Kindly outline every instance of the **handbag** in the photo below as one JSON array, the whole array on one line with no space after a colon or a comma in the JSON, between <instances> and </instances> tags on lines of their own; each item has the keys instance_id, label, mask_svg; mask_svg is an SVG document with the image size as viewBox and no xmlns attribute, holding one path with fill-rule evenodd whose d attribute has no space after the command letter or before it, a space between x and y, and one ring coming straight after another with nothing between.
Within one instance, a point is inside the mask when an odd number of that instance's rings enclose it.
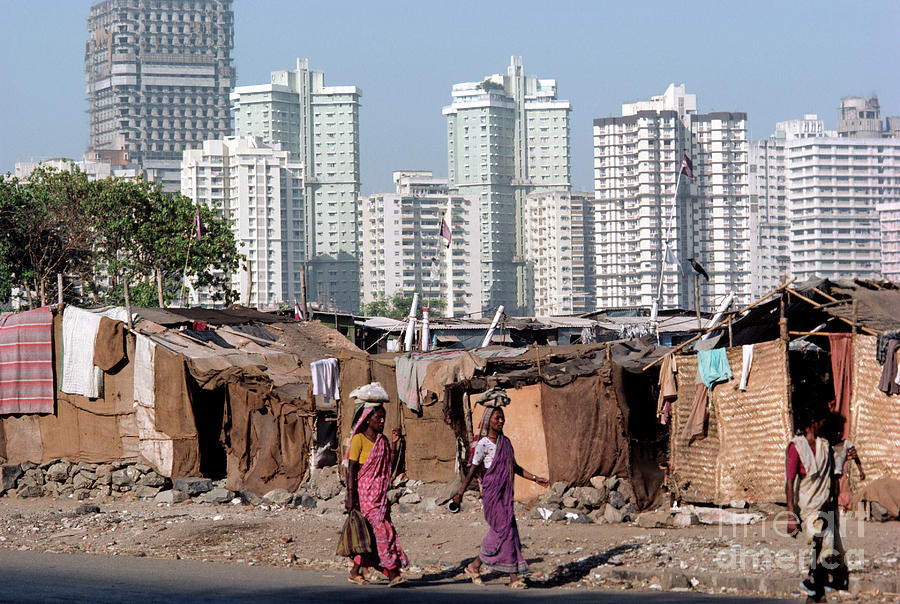
<instances>
[{"instance_id":1,"label":"handbag","mask_svg":"<svg viewBox=\"0 0 900 604\"><path fill-rule=\"evenodd\" d=\"M349 557L357 555L373 553L375 549L375 539L371 528L368 522L358 509L354 509L349 511L339 539L336 552L336 556Z\"/></svg>"}]
</instances>

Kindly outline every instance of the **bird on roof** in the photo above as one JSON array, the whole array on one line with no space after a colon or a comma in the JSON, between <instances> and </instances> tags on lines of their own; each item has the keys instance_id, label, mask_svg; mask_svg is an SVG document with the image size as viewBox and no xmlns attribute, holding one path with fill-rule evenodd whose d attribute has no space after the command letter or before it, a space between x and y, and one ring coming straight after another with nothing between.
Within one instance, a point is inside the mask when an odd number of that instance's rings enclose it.
<instances>
[{"instance_id":1,"label":"bird on roof","mask_svg":"<svg viewBox=\"0 0 900 604\"><path fill-rule=\"evenodd\" d=\"M689 258L688 260L691 266L695 272L703 276L709 282L709 276L707 272L702 265L693 258Z\"/></svg>"}]
</instances>

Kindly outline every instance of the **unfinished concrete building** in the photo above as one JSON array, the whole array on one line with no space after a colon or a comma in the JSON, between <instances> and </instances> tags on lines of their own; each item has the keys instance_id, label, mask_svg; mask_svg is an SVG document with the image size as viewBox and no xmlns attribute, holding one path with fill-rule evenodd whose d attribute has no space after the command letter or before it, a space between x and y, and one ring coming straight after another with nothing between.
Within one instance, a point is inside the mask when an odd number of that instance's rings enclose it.
<instances>
[{"instance_id":1,"label":"unfinished concrete building","mask_svg":"<svg viewBox=\"0 0 900 604\"><path fill-rule=\"evenodd\" d=\"M231 134L229 95L235 83L235 71L231 56L234 33L232 0L106 0L92 6L88 20L89 36L85 46L86 91L90 107L90 151L124 150L129 164L143 171L147 178L159 181L167 191L179 191L182 154L185 149L199 148L204 140L221 138Z\"/></svg>"}]
</instances>

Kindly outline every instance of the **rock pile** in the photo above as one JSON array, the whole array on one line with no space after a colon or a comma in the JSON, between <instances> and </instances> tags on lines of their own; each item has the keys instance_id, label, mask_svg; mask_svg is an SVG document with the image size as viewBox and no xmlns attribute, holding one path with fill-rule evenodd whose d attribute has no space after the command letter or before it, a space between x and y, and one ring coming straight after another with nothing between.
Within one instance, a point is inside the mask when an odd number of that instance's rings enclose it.
<instances>
[{"instance_id":1,"label":"rock pile","mask_svg":"<svg viewBox=\"0 0 900 604\"><path fill-rule=\"evenodd\" d=\"M170 480L156 473L150 466L131 462L118 462L102 464L55 460L39 464L27 461L17 465L5 465L0 468L0 494L13 494L22 498L47 496L56 497L72 497L79 500L100 496L119 496L129 493L138 498L152 498L171 485Z\"/></svg>"},{"instance_id":2,"label":"rock pile","mask_svg":"<svg viewBox=\"0 0 900 604\"><path fill-rule=\"evenodd\" d=\"M591 479L591 486L569 487L563 482L554 483L531 511L531 518L557 522L586 523L619 523L633 520L637 512L634 490L630 481L614 476L609 477L597 476Z\"/></svg>"}]
</instances>

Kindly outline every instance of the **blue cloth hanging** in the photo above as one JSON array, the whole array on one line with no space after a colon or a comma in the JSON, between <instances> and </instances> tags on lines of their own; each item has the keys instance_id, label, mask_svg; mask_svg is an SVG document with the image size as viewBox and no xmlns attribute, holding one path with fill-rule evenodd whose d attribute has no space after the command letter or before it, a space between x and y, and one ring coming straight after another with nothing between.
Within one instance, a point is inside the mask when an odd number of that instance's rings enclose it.
<instances>
[{"instance_id":1,"label":"blue cloth hanging","mask_svg":"<svg viewBox=\"0 0 900 604\"><path fill-rule=\"evenodd\" d=\"M698 351L697 355L698 359L698 372L701 380L706 387L709 388L718 383L726 382L732 378L733 374L727 356L726 349L722 348L717 349Z\"/></svg>"}]
</instances>

